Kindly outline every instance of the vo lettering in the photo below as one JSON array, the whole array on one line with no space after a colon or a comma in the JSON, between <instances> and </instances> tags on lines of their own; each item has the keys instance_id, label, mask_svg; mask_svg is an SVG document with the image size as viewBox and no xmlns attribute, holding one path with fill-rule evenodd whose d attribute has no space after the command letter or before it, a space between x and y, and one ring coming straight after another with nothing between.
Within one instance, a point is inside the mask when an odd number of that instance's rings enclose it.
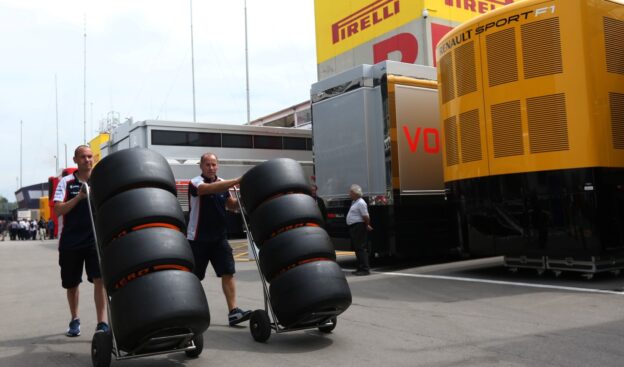
<instances>
[{"instance_id":1,"label":"vo lettering","mask_svg":"<svg viewBox=\"0 0 624 367\"><path fill-rule=\"evenodd\" d=\"M408 126L403 125L403 130L411 151L413 153L417 152L421 134L424 145L424 151L429 154L435 154L439 153L440 149L440 144L439 133L437 129L433 128L424 128L424 129L420 127L416 128L415 134L413 136L410 132Z\"/></svg>"}]
</instances>

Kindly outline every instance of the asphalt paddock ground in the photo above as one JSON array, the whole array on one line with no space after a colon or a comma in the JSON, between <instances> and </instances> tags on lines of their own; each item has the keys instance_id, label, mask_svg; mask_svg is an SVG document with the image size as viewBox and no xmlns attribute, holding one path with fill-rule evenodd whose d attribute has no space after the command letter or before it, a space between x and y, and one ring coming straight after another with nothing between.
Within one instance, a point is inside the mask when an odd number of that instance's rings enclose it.
<instances>
[{"instance_id":1,"label":"asphalt paddock ground","mask_svg":"<svg viewBox=\"0 0 624 367\"><path fill-rule=\"evenodd\" d=\"M219 281L211 270L203 284L211 310L212 324L205 334L205 349L198 359L189 359L182 353L111 362L115 366L457 366L623 366L624 357L624 275L601 274L588 281L576 274L564 274L558 277L547 273L540 276L529 270L512 273L502 267L500 257L440 264L412 263L379 266L368 277L347 276L353 296L353 305L338 318L337 328L330 335L311 330L272 334L267 343L253 342L246 322L238 327L227 327L226 308ZM85 282L80 287L82 335L76 338L64 337L69 318L65 292L60 287L56 241L27 241L23 242L0 242L0 367L73 366L90 366L90 343L95 324L91 285ZM250 309L263 308L262 288L255 262L242 259L237 264L238 305ZM339 257L339 263L347 270L352 270L355 258L348 254Z\"/></svg>"}]
</instances>

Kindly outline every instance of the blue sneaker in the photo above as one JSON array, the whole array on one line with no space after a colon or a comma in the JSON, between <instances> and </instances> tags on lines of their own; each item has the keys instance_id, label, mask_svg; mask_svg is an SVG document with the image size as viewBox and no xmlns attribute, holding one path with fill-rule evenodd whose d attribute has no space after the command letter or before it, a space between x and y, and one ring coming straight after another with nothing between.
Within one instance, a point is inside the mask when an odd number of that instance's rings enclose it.
<instances>
[{"instance_id":1,"label":"blue sneaker","mask_svg":"<svg viewBox=\"0 0 624 367\"><path fill-rule=\"evenodd\" d=\"M68 331L67 329L66 336L71 337L76 337L80 335L81 334L80 329L80 319L75 319L70 321Z\"/></svg>"},{"instance_id":2,"label":"blue sneaker","mask_svg":"<svg viewBox=\"0 0 624 367\"><path fill-rule=\"evenodd\" d=\"M249 310L245 311L237 307L237 308L232 309L229 313L228 317L229 325L232 326L236 325L240 323L249 319L251 315L252 311Z\"/></svg>"},{"instance_id":3,"label":"blue sneaker","mask_svg":"<svg viewBox=\"0 0 624 367\"><path fill-rule=\"evenodd\" d=\"M99 322L97 325L96 329L96 333L103 332L109 332L110 330L110 329L109 325L105 322Z\"/></svg>"}]
</instances>

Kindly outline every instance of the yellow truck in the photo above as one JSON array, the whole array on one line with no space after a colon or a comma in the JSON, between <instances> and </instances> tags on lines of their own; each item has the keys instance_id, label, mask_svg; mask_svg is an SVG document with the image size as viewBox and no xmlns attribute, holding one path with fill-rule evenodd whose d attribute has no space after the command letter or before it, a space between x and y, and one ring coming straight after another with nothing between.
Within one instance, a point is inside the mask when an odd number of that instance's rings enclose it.
<instances>
[{"instance_id":1,"label":"yellow truck","mask_svg":"<svg viewBox=\"0 0 624 367\"><path fill-rule=\"evenodd\" d=\"M437 45L440 117L442 126L444 184L459 221L461 245L473 255L504 255L506 264L512 268L527 267L558 272L565 270L584 272L589 275L602 271L617 271L624 266L624 41L624 0L526 0L509 5L468 21L449 32Z\"/></svg>"}]
</instances>

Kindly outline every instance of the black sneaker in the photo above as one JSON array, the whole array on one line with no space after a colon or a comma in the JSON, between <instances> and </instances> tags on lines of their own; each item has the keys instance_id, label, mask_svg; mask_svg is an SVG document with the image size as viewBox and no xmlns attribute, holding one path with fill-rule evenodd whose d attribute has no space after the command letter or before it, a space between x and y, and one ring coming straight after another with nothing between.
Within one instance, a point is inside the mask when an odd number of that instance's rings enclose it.
<instances>
[{"instance_id":1,"label":"black sneaker","mask_svg":"<svg viewBox=\"0 0 624 367\"><path fill-rule=\"evenodd\" d=\"M228 317L229 325L232 326L236 325L240 323L249 319L251 315L252 311L249 310L245 311L237 307L237 308L232 309L229 313Z\"/></svg>"},{"instance_id":2,"label":"black sneaker","mask_svg":"<svg viewBox=\"0 0 624 367\"><path fill-rule=\"evenodd\" d=\"M358 276L365 276L370 275L370 271L364 270L359 270L352 272L353 275Z\"/></svg>"}]
</instances>

